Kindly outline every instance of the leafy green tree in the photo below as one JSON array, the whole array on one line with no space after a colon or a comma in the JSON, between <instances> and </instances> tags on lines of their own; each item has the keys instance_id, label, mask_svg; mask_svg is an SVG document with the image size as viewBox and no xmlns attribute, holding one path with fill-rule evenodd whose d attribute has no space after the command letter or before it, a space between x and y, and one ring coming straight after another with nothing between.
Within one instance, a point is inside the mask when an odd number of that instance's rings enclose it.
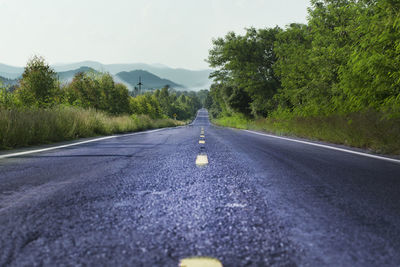
<instances>
[{"instance_id":1,"label":"leafy green tree","mask_svg":"<svg viewBox=\"0 0 400 267\"><path fill-rule=\"evenodd\" d=\"M358 12L352 34L357 41L353 44L353 50L349 57L348 64L342 67L340 71L341 77L341 86L343 89L343 99L346 103L345 111L357 111L369 108L377 110L383 109L387 109L391 110L400 108L400 2L389 0L371 1L364 0L357 3Z\"/></svg>"},{"instance_id":2,"label":"leafy green tree","mask_svg":"<svg viewBox=\"0 0 400 267\"><path fill-rule=\"evenodd\" d=\"M158 95L158 100L160 104L162 112L168 116L168 117L172 117L173 113L172 109L170 93L169 92L169 88L167 87L165 87L161 89L157 95Z\"/></svg>"},{"instance_id":3,"label":"leafy green tree","mask_svg":"<svg viewBox=\"0 0 400 267\"><path fill-rule=\"evenodd\" d=\"M212 100L212 105L209 111L210 111L210 115L215 118L225 115L229 115L230 113L228 109L228 107L224 98L222 94L224 86L222 83L215 83L211 85L210 90L210 95L213 101Z\"/></svg>"},{"instance_id":4,"label":"leafy green tree","mask_svg":"<svg viewBox=\"0 0 400 267\"><path fill-rule=\"evenodd\" d=\"M16 97L16 93L15 95L9 88L9 86L4 85L2 81L0 81L0 108L4 108L9 109L17 107L21 106Z\"/></svg>"},{"instance_id":5,"label":"leafy green tree","mask_svg":"<svg viewBox=\"0 0 400 267\"><path fill-rule=\"evenodd\" d=\"M207 97L209 93L209 91L205 89L198 91L197 94L196 94L199 99L202 106L206 105L205 104L205 100Z\"/></svg>"},{"instance_id":6,"label":"leafy green tree","mask_svg":"<svg viewBox=\"0 0 400 267\"><path fill-rule=\"evenodd\" d=\"M43 58L38 56L34 56L31 60L29 60L20 81L20 85L17 90L18 95L20 100L24 105L28 106L47 107L56 104L60 99L61 93L59 88L59 84L56 72L47 64Z\"/></svg>"},{"instance_id":7,"label":"leafy green tree","mask_svg":"<svg viewBox=\"0 0 400 267\"><path fill-rule=\"evenodd\" d=\"M110 107L110 113L117 114L130 113L130 105L129 101L130 97L129 95L129 91L125 85L121 84L115 84L111 94L110 95L109 99Z\"/></svg>"},{"instance_id":8,"label":"leafy green tree","mask_svg":"<svg viewBox=\"0 0 400 267\"><path fill-rule=\"evenodd\" d=\"M241 110L245 115L264 116L273 108L272 99L274 95L280 87L280 81L273 71L273 67L276 61L276 56L274 50L274 45L277 35L281 30L277 28L257 30L253 28L249 28L244 36L237 35L232 32L228 33L224 38L218 38L213 41L213 47L210 51L208 59L210 66L217 69L211 75L215 82L224 85L218 88L224 89L223 96L228 108L235 110ZM240 108L231 106L230 104L236 105L240 103L239 99L244 100L249 97L251 100L249 104L250 108L245 108L242 102ZM230 93L235 92L235 95L231 97Z\"/></svg>"},{"instance_id":9,"label":"leafy green tree","mask_svg":"<svg viewBox=\"0 0 400 267\"><path fill-rule=\"evenodd\" d=\"M309 11L309 18L308 25L312 39L312 47L309 59L312 67L310 68L308 89L309 99L308 109L307 113L314 115L330 113L334 112L338 103L342 103L342 88L340 88L340 68L346 64L351 53L353 44L357 41L351 33L354 27L354 18L357 17L358 11L355 0L311 0L312 7Z\"/></svg>"},{"instance_id":10,"label":"leafy green tree","mask_svg":"<svg viewBox=\"0 0 400 267\"><path fill-rule=\"evenodd\" d=\"M204 100L204 107L209 110L212 108L213 103L213 99L209 91L207 89L207 94Z\"/></svg>"},{"instance_id":11,"label":"leafy green tree","mask_svg":"<svg viewBox=\"0 0 400 267\"><path fill-rule=\"evenodd\" d=\"M160 105L156 97L150 93L146 93L146 94L139 95L135 97L131 97L130 100L130 109L132 114L143 114L148 115L152 118L155 119L164 117L162 113Z\"/></svg>"},{"instance_id":12,"label":"leafy green tree","mask_svg":"<svg viewBox=\"0 0 400 267\"><path fill-rule=\"evenodd\" d=\"M256 117L270 115L313 116L340 115L375 110L386 116L400 116L400 2L391 0L312 0L307 25L293 23L283 30L278 28L270 29L248 29L245 35L240 35L230 32L223 38L215 39L208 58L209 65L216 70L211 75L215 82L210 89L209 98L205 98L206 105L213 117L240 113Z\"/></svg>"},{"instance_id":13,"label":"leafy green tree","mask_svg":"<svg viewBox=\"0 0 400 267\"><path fill-rule=\"evenodd\" d=\"M81 72L76 74L73 79L71 83L67 86L66 91L68 102L73 105L77 105L86 108L91 108L100 109L102 108L101 101L105 94L101 92L100 87L100 82L97 78L97 74L91 73L85 73Z\"/></svg>"},{"instance_id":14,"label":"leafy green tree","mask_svg":"<svg viewBox=\"0 0 400 267\"><path fill-rule=\"evenodd\" d=\"M281 108L292 110L295 107L303 106L310 101L311 80L310 71L313 67L310 59L312 47L311 44L312 39L309 27L303 24L298 24L292 23L286 30L281 32L278 34L274 49L278 59L274 66L274 70L277 76L279 76L282 84L282 86L275 97Z\"/></svg>"},{"instance_id":15,"label":"leafy green tree","mask_svg":"<svg viewBox=\"0 0 400 267\"><path fill-rule=\"evenodd\" d=\"M117 114L130 113L130 100L129 92L125 85L115 83L111 75L107 73L77 73L74 77L71 83L64 88L64 93L67 103L85 108L93 108L105 111L111 114Z\"/></svg>"}]
</instances>

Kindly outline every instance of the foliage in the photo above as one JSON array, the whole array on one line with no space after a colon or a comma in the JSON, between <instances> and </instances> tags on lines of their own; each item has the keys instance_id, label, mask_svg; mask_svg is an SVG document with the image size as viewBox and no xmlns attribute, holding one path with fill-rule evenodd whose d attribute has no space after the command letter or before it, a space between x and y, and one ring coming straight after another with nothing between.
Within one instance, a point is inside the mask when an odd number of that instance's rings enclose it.
<instances>
[{"instance_id":1,"label":"foliage","mask_svg":"<svg viewBox=\"0 0 400 267\"><path fill-rule=\"evenodd\" d=\"M246 105L250 106L252 115L275 116L289 112L295 116L314 116L336 114L344 114L372 109L383 113L387 116L400 116L400 4L391 0L374 1L368 0L312 0L307 25L293 23L283 30L277 28L256 30L248 29L246 34L241 36L231 32L224 37L214 40L208 59L210 66L218 69L211 76L214 80L214 85L211 90L213 104L208 100L213 113L223 116L238 112L247 116L249 112Z\"/></svg>"},{"instance_id":2,"label":"foliage","mask_svg":"<svg viewBox=\"0 0 400 267\"><path fill-rule=\"evenodd\" d=\"M16 94L12 93L8 86L4 85L0 80L0 108L15 108L19 106L20 104L17 98Z\"/></svg>"},{"instance_id":3,"label":"foliage","mask_svg":"<svg viewBox=\"0 0 400 267\"><path fill-rule=\"evenodd\" d=\"M270 130L296 135L380 150L399 153L399 146L395 139L399 135L398 120L400 116L400 2L391 0L312 0L307 24L290 24L284 29L248 29L246 34L241 36L231 32L224 37L214 40L208 59L210 66L217 69L210 75L214 80L206 105L212 117L222 124L244 127L263 119ZM256 121L249 121L249 112L255 117Z\"/></svg>"},{"instance_id":4,"label":"foliage","mask_svg":"<svg viewBox=\"0 0 400 267\"><path fill-rule=\"evenodd\" d=\"M197 111L202 105L199 98L195 92L176 92L166 87L156 91L132 97L125 85L115 83L112 76L108 73L90 72L77 72L70 83L60 86L56 74L42 58L35 56L28 62L21 80L15 91L8 85L4 85L0 80L0 149L18 147L99 135L103 135L154 128L182 125L187 120L193 119Z\"/></svg>"},{"instance_id":5,"label":"foliage","mask_svg":"<svg viewBox=\"0 0 400 267\"><path fill-rule=\"evenodd\" d=\"M202 106L205 106L205 102L207 97L209 93L209 90L205 89L198 91L197 94L196 94Z\"/></svg>"},{"instance_id":6,"label":"foliage","mask_svg":"<svg viewBox=\"0 0 400 267\"><path fill-rule=\"evenodd\" d=\"M364 0L359 2L357 6L359 10L354 27L354 43L352 52L348 60L347 64L340 69L341 82L344 98L348 104L349 111L360 110L366 107L381 110L395 112L399 117L400 101L400 3L397 1L386 0L376 1L368 1Z\"/></svg>"},{"instance_id":7,"label":"foliage","mask_svg":"<svg viewBox=\"0 0 400 267\"><path fill-rule=\"evenodd\" d=\"M130 99L130 109L133 114L146 114L152 118L154 119L163 117L163 115L160 104L158 100L155 96L150 93L147 93L143 95L139 95Z\"/></svg>"},{"instance_id":8,"label":"foliage","mask_svg":"<svg viewBox=\"0 0 400 267\"><path fill-rule=\"evenodd\" d=\"M93 108L97 110L105 111L111 114L128 114L130 111L129 104L130 98L128 89L123 84L115 84L111 75L107 73L98 73L92 72L86 73L80 72L75 75L71 83L64 87L64 92L66 100L68 104L85 108Z\"/></svg>"},{"instance_id":9,"label":"foliage","mask_svg":"<svg viewBox=\"0 0 400 267\"><path fill-rule=\"evenodd\" d=\"M155 98L158 102L161 108L161 112L166 116L172 118L176 115L177 120L186 120L194 118L195 115L198 109L202 107L200 100L195 92L178 91L174 91L168 88L169 87L165 87L160 90L157 90L153 93Z\"/></svg>"},{"instance_id":10,"label":"foliage","mask_svg":"<svg viewBox=\"0 0 400 267\"><path fill-rule=\"evenodd\" d=\"M225 103L220 107L225 112L240 112L246 115L261 116L266 116L273 106L272 97L280 86L280 81L273 71L273 67L276 61L276 56L274 50L274 44L277 35L281 30L278 28L257 30L253 28L249 28L245 35L241 36L231 32L224 37L213 40L214 47L210 50L208 61L211 67L218 69L211 74L217 85L214 90L219 90L218 97L220 101Z\"/></svg>"},{"instance_id":11,"label":"foliage","mask_svg":"<svg viewBox=\"0 0 400 267\"><path fill-rule=\"evenodd\" d=\"M35 56L29 60L20 81L20 85L17 90L18 96L23 105L27 106L48 107L53 105L59 102L60 92L59 85L56 72L48 65L42 57Z\"/></svg>"}]
</instances>

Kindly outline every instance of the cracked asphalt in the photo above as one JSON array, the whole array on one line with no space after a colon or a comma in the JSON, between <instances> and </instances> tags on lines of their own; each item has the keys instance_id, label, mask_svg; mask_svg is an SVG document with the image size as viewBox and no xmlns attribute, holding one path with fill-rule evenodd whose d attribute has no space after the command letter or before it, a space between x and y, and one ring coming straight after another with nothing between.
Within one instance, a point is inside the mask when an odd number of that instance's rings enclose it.
<instances>
[{"instance_id":1,"label":"cracked asphalt","mask_svg":"<svg viewBox=\"0 0 400 267\"><path fill-rule=\"evenodd\" d=\"M243 131L217 127L210 124L205 110L200 110L195 121L188 126L113 138L75 146L0 160L0 266L178 266L180 259L192 256L206 256L219 259L224 266L400 266L400 164L258 135ZM207 155L209 164L202 167L195 166L196 156L202 153ZM204 128L206 144L199 144L201 128Z\"/></svg>"}]
</instances>

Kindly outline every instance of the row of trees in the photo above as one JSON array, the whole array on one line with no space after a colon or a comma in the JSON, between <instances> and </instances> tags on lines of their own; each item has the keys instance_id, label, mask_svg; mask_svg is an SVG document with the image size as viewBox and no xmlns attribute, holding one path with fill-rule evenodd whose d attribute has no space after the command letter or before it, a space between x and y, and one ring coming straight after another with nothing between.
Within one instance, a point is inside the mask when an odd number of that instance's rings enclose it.
<instances>
[{"instance_id":1,"label":"row of trees","mask_svg":"<svg viewBox=\"0 0 400 267\"><path fill-rule=\"evenodd\" d=\"M200 100L197 96L195 92L172 92L166 87L160 90L158 89L153 92L154 93L149 93L132 98L130 102L130 107L133 113L138 114L147 114L153 118L158 118L164 116L171 117L169 118L176 117L182 119L188 119L192 117L196 114L197 110L202 107Z\"/></svg>"},{"instance_id":2,"label":"row of trees","mask_svg":"<svg viewBox=\"0 0 400 267\"><path fill-rule=\"evenodd\" d=\"M121 114L145 114L155 118L176 117L177 119L184 120L190 119L202 105L195 92L175 92L167 88L165 88L134 97L130 95L126 85L115 83L112 76L108 73L88 72L90 73L77 73L71 82L64 85L60 84L56 72L47 64L43 58L35 56L28 62L18 86L14 90L10 90L5 86L0 86L0 107L7 108L23 108L27 107L46 108L52 107L58 105L63 105L74 106L84 108L90 108L116 115Z\"/></svg>"},{"instance_id":3,"label":"row of trees","mask_svg":"<svg viewBox=\"0 0 400 267\"><path fill-rule=\"evenodd\" d=\"M209 97L206 101L206 107L210 109L214 116L236 112L252 117L267 116L271 114L293 114L300 116L328 115L334 113L347 113L373 110L393 115L400 115L400 2L391 0L311 0L311 7L309 11L308 24L291 24L286 28L250 29L243 35L238 35L232 32L221 38L215 39L208 58L209 65L217 70L211 74L214 80Z\"/></svg>"}]
</instances>

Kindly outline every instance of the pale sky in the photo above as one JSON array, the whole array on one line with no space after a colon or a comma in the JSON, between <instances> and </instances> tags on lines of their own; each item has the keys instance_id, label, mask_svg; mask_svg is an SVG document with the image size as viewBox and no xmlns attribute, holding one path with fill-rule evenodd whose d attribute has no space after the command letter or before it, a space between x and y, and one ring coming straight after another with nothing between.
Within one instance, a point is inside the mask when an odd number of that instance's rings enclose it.
<instances>
[{"instance_id":1,"label":"pale sky","mask_svg":"<svg viewBox=\"0 0 400 267\"><path fill-rule=\"evenodd\" d=\"M117 63L161 63L175 68L202 69L209 68L204 60L208 55L208 51L212 46L212 38L222 37L229 31L243 33L245 28L253 26L257 28L283 26L293 22L306 23L308 0L0 0L0 63L22 67L33 54L42 55L50 64L92 60L106 64Z\"/></svg>"}]
</instances>

